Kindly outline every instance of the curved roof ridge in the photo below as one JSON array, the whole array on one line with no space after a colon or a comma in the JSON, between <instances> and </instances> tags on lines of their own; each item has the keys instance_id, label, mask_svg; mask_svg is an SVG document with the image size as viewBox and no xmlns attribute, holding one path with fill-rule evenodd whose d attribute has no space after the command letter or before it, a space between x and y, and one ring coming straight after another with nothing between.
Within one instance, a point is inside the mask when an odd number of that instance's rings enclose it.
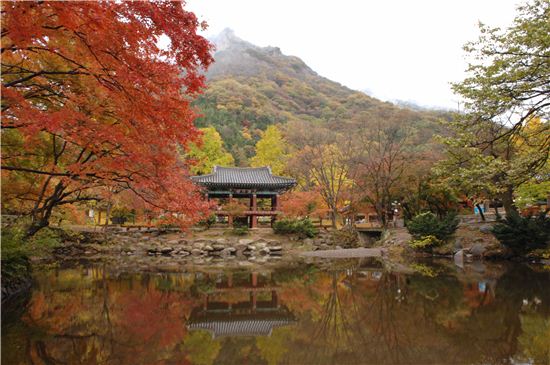
<instances>
[{"instance_id":1,"label":"curved roof ridge","mask_svg":"<svg viewBox=\"0 0 550 365\"><path fill-rule=\"evenodd\" d=\"M215 165L212 173L207 175L193 176L192 180L201 185L212 187L216 186L222 188L241 188L245 189L256 188L261 188L274 189L280 191L288 190L296 185L296 179L273 175L269 166L255 167L224 167Z\"/></svg>"}]
</instances>

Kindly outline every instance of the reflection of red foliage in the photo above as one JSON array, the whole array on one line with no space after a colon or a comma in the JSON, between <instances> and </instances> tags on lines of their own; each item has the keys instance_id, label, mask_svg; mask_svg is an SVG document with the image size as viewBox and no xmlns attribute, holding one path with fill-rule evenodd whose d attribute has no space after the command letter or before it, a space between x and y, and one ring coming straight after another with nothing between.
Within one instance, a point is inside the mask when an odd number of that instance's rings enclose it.
<instances>
[{"instance_id":1,"label":"reflection of red foliage","mask_svg":"<svg viewBox=\"0 0 550 365\"><path fill-rule=\"evenodd\" d=\"M150 352L146 347L156 346L160 349L173 346L186 335L185 319L189 314L192 305L191 301L182 300L181 295L151 289L144 293L140 290L127 292L116 301L114 318L125 337L122 341L132 343L141 343L144 347L144 351Z\"/></svg>"}]
</instances>

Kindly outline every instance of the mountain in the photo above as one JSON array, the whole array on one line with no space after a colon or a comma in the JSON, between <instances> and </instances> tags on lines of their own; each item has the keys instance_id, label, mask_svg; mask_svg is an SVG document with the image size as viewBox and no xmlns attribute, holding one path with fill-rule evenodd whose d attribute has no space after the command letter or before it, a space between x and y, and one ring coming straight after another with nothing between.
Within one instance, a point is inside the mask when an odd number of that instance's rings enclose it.
<instances>
[{"instance_id":1,"label":"mountain","mask_svg":"<svg viewBox=\"0 0 550 365\"><path fill-rule=\"evenodd\" d=\"M217 46L214 56L215 62L206 73L208 86L204 94L195 103L203 115L197 122L198 126L214 126L220 133L227 147L234 157L238 165L246 165L249 158L254 155L254 146L262 131L272 124L281 124L294 120L303 120L325 124L336 131L353 121L378 119L391 115L400 119L405 124L414 126L424 141L430 140L431 136L440 126L437 120L449 116L445 113L405 108L373 98L362 92L353 90L319 75L298 57L285 55L276 47L259 47L237 37L232 30L227 29L210 40Z\"/></svg>"}]
</instances>

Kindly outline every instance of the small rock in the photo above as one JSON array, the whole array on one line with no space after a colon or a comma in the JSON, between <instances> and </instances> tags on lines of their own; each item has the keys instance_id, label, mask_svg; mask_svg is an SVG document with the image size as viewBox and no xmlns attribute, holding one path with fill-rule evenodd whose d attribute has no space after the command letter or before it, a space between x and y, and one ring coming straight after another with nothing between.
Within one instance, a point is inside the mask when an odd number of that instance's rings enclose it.
<instances>
[{"instance_id":1,"label":"small rock","mask_svg":"<svg viewBox=\"0 0 550 365\"><path fill-rule=\"evenodd\" d=\"M313 244L314 241L310 238L307 238L303 240L303 243L308 245Z\"/></svg>"},{"instance_id":2,"label":"small rock","mask_svg":"<svg viewBox=\"0 0 550 365\"><path fill-rule=\"evenodd\" d=\"M230 256L235 252L232 250L236 250L232 248L225 248L224 250L220 251L222 256L225 257Z\"/></svg>"},{"instance_id":3,"label":"small rock","mask_svg":"<svg viewBox=\"0 0 550 365\"><path fill-rule=\"evenodd\" d=\"M481 257L485 251L485 247L482 245L478 243L476 243L470 248L469 253L474 257Z\"/></svg>"},{"instance_id":4,"label":"small rock","mask_svg":"<svg viewBox=\"0 0 550 365\"><path fill-rule=\"evenodd\" d=\"M252 239L239 239L238 243L244 245L250 245L255 241Z\"/></svg>"},{"instance_id":5,"label":"small rock","mask_svg":"<svg viewBox=\"0 0 550 365\"><path fill-rule=\"evenodd\" d=\"M260 248L259 253L262 255L266 255L270 254L270 249L266 247L265 247L261 249Z\"/></svg>"},{"instance_id":6,"label":"small rock","mask_svg":"<svg viewBox=\"0 0 550 365\"><path fill-rule=\"evenodd\" d=\"M330 248L330 246L325 243L324 243L319 246L320 250L329 250Z\"/></svg>"},{"instance_id":7,"label":"small rock","mask_svg":"<svg viewBox=\"0 0 550 365\"><path fill-rule=\"evenodd\" d=\"M179 244L179 240L175 239L177 240L170 240L166 242L167 244L172 245L177 245Z\"/></svg>"},{"instance_id":8,"label":"small rock","mask_svg":"<svg viewBox=\"0 0 550 365\"><path fill-rule=\"evenodd\" d=\"M205 243L200 241L197 241L193 243L192 247L196 249L202 249L205 245Z\"/></svg>"},{"instance_id":9,"label":"small rock","mask_svg":"<svg viewBox=\"0 0 550 365\"><path fill-rule=\"evenodd\" d=\"M248 245L247 248L247 249L251 251L255 251L256 250L256 246L252 245Z\"/></svg>"},{"instance_id":10,"label":"small rock","mask_svg":"<svg viewBox=\"0 0 550 365\"><path fill-rule=\"evenodd\" d=\"M257 249L262 249L267 247L267 243L265 242L256 242L255 245Z\"/></svg>"},{"instance_id":11,"label":"small rock","mask_svg":"<svg viewBox=\"0 0 550 365\"><path fill-rule=\"evenodd\" d=\"M462 244L463 238L461 237L457 237L454 242L454 246L455 250L461 250L463 247L463 242Z\"/></svg>"},{"instance_id":12,"label":"small rock","mask_svg":"<svg viewBox=\"0 0 550 365\"><path fill-rule=\"evenodd\" d=\"M195 248L191 250L191 254L194 256L200 256L202 253L203 252L199 249L195 249Z\"/></svg>"},{"instance_id":13,"label":"small rock","mask_svg":"<svg viewBox=\"0 0 550 365\"><path fill-rule=\"evenodd\" d=\"M202 250L209 252L215 251L213 250L215 249L211 246L207 245L203 247Z\"/></svg>"},{"instance_id":14,"label":"small rock","mask_svg":"<svg viewBox=\"0 0 550 365\"><path fill-rule=\"evenodd\" d=\"M241 253L247 250L248 249L248 245L244 245L238 244L234 247L236 248L237 252Z\"/></svg>"},{"instance_id":15,"label":"small rock","mask_svg":"<svg viewBox=\"0 0 550 365\"><path fill-rule=\"evenodd\" d=\"M171 247L161 247L160 250L161 253L165 255L166 255L173 251L173 248Z\"/></svg>"},{"instance_id":16,"label":"small rock","mask_svg":"<svg viewBox=\"0 0 550 365\"><path fill-rule=\"evenodd\" d=\"M220 239L216 239L215 242L220 245L226 245L228 243L226 239L224 238L218 238Z\"/></svg>"},{"instance_id":17,"label":"small rock","mask_svg":"<svg viewBox=\"0 0 550 365\"><path fill-rule=\"evenodd\" d=\"M224 249L225 247L225 245L221 244L214 244L211 246L213 250L218 251L220 251Z\"/></svg>"},{"instance_id":18,"label":"small rock","mask_svg":"<svg viewBox=\"0 0 550 365\"><path fill-rule=\"evenodd\" d=\"M487 224L483 225L479 227L479 231L483 233L492 233L492 227L493 226Z\"/></svg>"},{"instance_id":19,"label":"small rock","mask_svg":"<svg viewBox=\"0 0 550 365\"><path fill-rule=\"evenodd\" d=\"M269 251L272 252L282 251L282 246L271 246L273 247L269 247Z\"/></svg>"}]
</instances>

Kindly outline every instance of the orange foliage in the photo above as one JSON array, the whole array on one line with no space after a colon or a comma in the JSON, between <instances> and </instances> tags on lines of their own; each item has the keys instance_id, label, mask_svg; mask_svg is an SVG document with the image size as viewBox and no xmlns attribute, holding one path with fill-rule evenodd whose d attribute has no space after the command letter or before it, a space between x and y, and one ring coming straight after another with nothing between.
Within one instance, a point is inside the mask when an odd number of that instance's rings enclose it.
<instances>
[{"instance_id":1,"label":"orange foliage","mask_svg":"<svg viewBox=\"0 0 550 365\"><path fill-rule=\"evenodd\" d=\"M324 210L326 210L326 206L318 190L311 190L309 191L296 191L290 192L281 196L281 208L284 214L288 216L299 217L311 216L314 215L319 214Z\"/></svg>"}]
</instances>

